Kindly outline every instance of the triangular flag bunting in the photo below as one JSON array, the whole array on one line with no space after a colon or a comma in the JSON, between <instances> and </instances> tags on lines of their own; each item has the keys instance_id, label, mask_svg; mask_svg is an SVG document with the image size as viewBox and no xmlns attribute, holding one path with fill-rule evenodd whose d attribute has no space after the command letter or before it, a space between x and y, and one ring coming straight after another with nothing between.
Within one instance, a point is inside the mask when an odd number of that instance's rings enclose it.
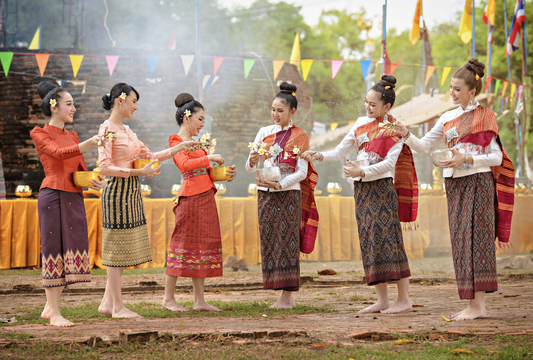
<instances>
[{"instance_id":1,"label":"triangular flag bunting","mask_svg":"<svg viewBox=\"0 0 533 360\"><path fill-rule=\"evenodd\" d=\"M488 90L492 80L492 76L488 76L486 80L485 91L485 93L488 93Z\"/></svg>"},{"instance_id":2,"label":"triangular flag bunting","mask_svg":"<svg viewBox=\"0 0 533 360\"><path fill-rule=\"evenodd\" d=\"M211 75L205 75L203 81L203 89L206 93L212 85L220 78L219 76Z\"/></svg>"},{"instance_id":3,"label":"triangular flag bunting","mask_svg":"<svg viewBox=\"0 0 533 360\"><path fill-rule=\"evenodd\" d=\"M9 71L13 56L13 52L0 52L0 59L6 78L8 75L8 71Z\"/></svg>"},{"instance_id":4,"label":"triangular flag bunting","mask_svg":"<svg viewBox=\"0 0 533 360\"><path fill-rule=\"evenodd\" d=\"M275 81L277 77L284 64L285 60L273 60L273 71L274 79Z\"/></svg>"},{"instance_id":5,"label":"triangular flag bunting","mask_svg":"<svg viewBox=\"0 0 533 360\"><path fill-rule=\"evenodd\" d=\"M41 47L41 33L42 25L38 27L32 40L28 48L30 50L39 50Z\"/></svg>"},{"instance_id":6,"label":"triangular flag bunting","mask_svg":"<svg viewBox=\"0 0 533 360\"><path fill-rule=\"evenodd\" d=\"M300 34L298 32L295 36L295 38L290 58L290 64L296 65L298 70L299 72L301 68L300 59L301 61L300 44L299 38Z\"/></svg>"},{"instance_id":7,"label":"triangular flag bunting","mask_svg":"<svg viewBox=\"0 0 533 360\"><path fill-rule=\"evenodd\" d=\"M173 31L172 35L169 42L167 46L167 50L175 50L176 48L176 28L174 28Z\"/></svg>"},{"instance_id":8,"label":"triangular flag bunting","mask_svg":"<svg viewBox=\"0 0 533 360\"><path fill-rule=\"evenodd\" d=\"M509 96L505 97L505 106L507 106L509 98Z\"/></svg>"},{"instance_id":9,"label":"triangular flag bunting","mask_svg":"<svg viewBox=\"0 0 533 360\"><path fill-rule=\"evenodd\" d=\"M512 83L511 86L511 95L510 93L511 101L513 97L516 89L516 84Z\"/></svg>"},{"instance_id":10,"label":"triangular flag bunting","mask_svg":"<svg viewBox=\"0 0 533 360\"><path fill-rule=\"evenodd\" d=\"M443 86L451 70L451 67L444 67L443 70L441 81L441 86Z\"/></svg>"},{"instance_id":11,"label":"triangular flag bunting","mask_svg":"<svg viewBox=\"0 0 533 360\"><path fill-rule=\"evenodd\" d=\"M332 65L332 78L333 80L336 76L343 63L343 60L333 60L331 61Z\"/></svg>"},{"instance_id":12,"label":"triangular flag bunting","mask_svg":"<svg viewBox=\"0 0 533 360\"><path fill-rule=\"evenodd\" d=\"M385 51L385 55L383 59L384 61L384 66L383 71L384 69L384 74L386 74L390 75L391 73L391 61L388 55L387 51Z\"/></svg>"},{"instance_id":13,"label":"triangular flag bunting","mask_svg":"<svg viewBox=\"0 0 533 360\"><path fill-rule=\"evenodd\" d=\"M119 58L119 56L117 55L106 55L106 60L108 67L110 77L111 75L112 77L113 72Z\"/></svg>"},{"instance_id":14,"label":"triangular flag bunting","mask_svg":"<svg viewBox=\"0 0 533 360\"><path fill-rule=\"evenodd\" d=\"M215 76L220 66L224 60L226 58L222 57L214 57L214 74Z\"/></svg>"},{"instance_id":15,"label":"triangular flag bunting","mask_svg":"<svg viewBox=\"0 0 533 360\"><path fill-rule=\"evenodd\" d=\"M76 78L83 59L84 57L84 55L70 55L70 58L73 70L74 77Z\"/></svg>"},{"instance_id":16,"label":"triangular flag bunting","mask_svg":"<svg viewBox=\"0 0 533 360\"><path fill-rule=\"evenodd\" d=\"M65 80L56 80L57 84L61 87L62 87L69 81Z\"/></svg>"},{"instance_id":17,"label":"triangular flag bunting","mask_svg":"<svg viewBox=\"0 0 533 360\"><path fill-rule=\"evenodd\" d=\"M425 85L427 86L428 82L436 68L435 66L427 66L427 69L425 81Z\"/></svg>"},{"instance_id":18,"label":"triangular flag bunting","mask_svg":"<svg viewBox=\"0 0 533 360\"><path fill-rule=\"evenodd\" d=\"M36 60L40 71L41 77L43 76L49 59L49 54L35 54Z\"/></svg>"},{"instance_id":19,"label":"triangular flag bunting","mask_svg":"<svg viewBox=\"0 0 533 360\"><path fill-rule=\"evenodd\" d=\"M190 69L193 61L194 61L195 55L181 55L181 59L183 64L185 75L187 76Z\"/></svg>"},{"instance_id":20,"label":"triangular flag bunting","mask_svg":"<svg viewBox=\"0 0 533 360\"><path fill-rule=\"evenodd\" d=\"M360 60L360 64L363 76L363 80L366 80L367 73L371 63L371 60Z\"/></svg>"},{"instance_id":21,"label":"triangular flag bunting","mask_svg":"<svg viewBox=\"0 0 533 360\"><path fill-rule=\"evenodd\" d=\"M331 125L331 130L332 132L337 128L338 124L337 122L329 124Z\"/></svg>"},{"instance_id":22,"label":"triangular flag bunting","mask_svg":"<svg viewBox=\"0 0 533 360\"><path fill-rule=\"evenodd\" d=\"M518 100L522 99L521 98L521 97L523 90L523 85L521 85L519 86L518 95Z\"/></svg>"},{"instance_id":23,"label":"triangular flag bunting","mask_svg":"<svg viewBox=\"0 0 533 360\"><path fill-rule=\"evenodd\" d=\"M244 59L244 72L245 78L246 80L255 62L255 59Z\"/></svg>"},{"instance_id":24,"label":"triangular flag bunting","mask_svg":"<svg viewBox=\"0 0 533 360\"><path fill-rule=\"evenodd\" d=\"M504 97L508 86L508 82L506 81L504 81L503 86L502 92L501 95L502 99Z\"/></svg>"},{"instance_id":25,"label":"triangular flag bunting","mask_svg":"<svg viewBox=\"0 0 533 360\"><path fill-rule=\"evenodd\" d=\"M206 86L211 76L212 75L204 75L204 77L202 83L202 88L204 88L204 90Z\"/></svg>"},{"instance_id":26,"label":"triangular flag bunting","mask_svg":"<svg viewBox=\"0 0 533 360\"><path fill-rule=\"evenodd\" d=\"M301 60L301 64L303 76L305 82L310 71L313 61L312 59Z\"/></svg>"},{"instance_id":27,"label":"triangular flag bunting","mask_svg":"<svg viewBox=\"0 0 533 360\"><path fill-rule=\"evenodd\" d=\"M498 90L500 86L501 80L497 79L496 82L495 89L495 93L493 94L497 95L498 94Z\"/></svg>"},{"instance_id":28,"label":"triangular flag bunting","mask_svg":"<svg viewBox=\"0 0 533 360\"><path fill-rule=\"evenodd\" d=\"M396 69L401 63L402 62L394 62L391 66L391 75L393 74Z\"/></svg>"},{"instance_id":29,"label":"triangular flag bunting","mask_svg":"<svg viewBox=\"0 0 533 360\"><path fill-rule=\"evenodd\" d=\"M151 73L152 75L154 71L158 60L158 56L146 56L146 58L148 62Z\"/></svg>"}]
</instances>

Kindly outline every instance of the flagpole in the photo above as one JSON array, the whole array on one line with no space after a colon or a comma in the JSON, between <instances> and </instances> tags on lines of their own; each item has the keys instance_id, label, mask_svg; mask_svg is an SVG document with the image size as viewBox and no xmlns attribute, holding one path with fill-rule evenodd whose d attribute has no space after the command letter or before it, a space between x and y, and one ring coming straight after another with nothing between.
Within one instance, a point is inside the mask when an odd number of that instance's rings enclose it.
<instances>
[{"instance_id":1,"label":"flagpole","mask_svg":"<svg viewBox=\"0 0 533 360\"><path fill-rule=\"evenodd\" d=\"M506 0L503 0L504 6L504 10L505 28L506 42L505 42L507 45L508 38L508 34L507 17L507 13ZM508 69L508 73L509 81L512 81L511 68L510 60L510 56L507 56Z\"/></svg>"},{"instance_id":2,"label":"flagpole","mask_svg":"<svg viewBox=\"0 0 533 360\"><path fill-rule=\"evenodd\" d=\"M200 39L200 28L199 5L199 0L196 0L196 48L197 70L197 80L199 88L199 101L202 102L203 94L201 80L201 62Z\"/></svg>"},{"instance_id":3,"label":"flagpole","mask_svg":"<svg viewBox=\"0 0 533 360\"><path fill-rule=\"evenodd\" d=\"M529 100L526 96L527 91L523 93L523 106L521 122L520 136L518 144L519 152L520 165L520 169L519 176L524 179L527 178L525 152L524 140L526 135L528 131L528 119L527 104ZM527 82L531 83L528 77L527 67L526 42L525 43L526 38L525 27L526 23L524 20L523 30L520 35L521 37L522 69L522 81L525 86ZM524 16L525 12L526 1L523 1L524 7ZM508 58L511 56L509 54Z\"/></svg>"},{"instance_id":4,"label":"flagpole","mask_svg":"<svg viewBox=\"0 0 533 360\"><path fill-rule=\"evenodd\" d=\"M386 30L387 10L387 0L385 0L385 3L383 7L383 35L382 54L382 58L383 62L382 67L382 75L385 74L385 63L386 43Z\"/></svg>"},{"instance_id":5,"label":"flagpole","mask_svg":"<svg viewBox=\"0 0 533 360\"><path fill-rule=\"evenodd\" d=\"M474 58L476 57L475 44L475 0L472 0L472 49L471 54L472 52L472 58Z\"/></svg>"}]
</instances>

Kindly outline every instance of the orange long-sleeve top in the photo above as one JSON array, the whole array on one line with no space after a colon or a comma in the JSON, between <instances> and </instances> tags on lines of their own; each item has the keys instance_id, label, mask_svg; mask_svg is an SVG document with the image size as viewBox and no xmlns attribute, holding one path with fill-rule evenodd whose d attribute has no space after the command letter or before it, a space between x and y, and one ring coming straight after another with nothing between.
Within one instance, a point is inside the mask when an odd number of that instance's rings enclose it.
<instances>
[{"instance_id":1,"label":"orange long-sleeve top","mask_svg":"<svg viewBox=\"0 0 533 360\"><path fill-rule=\"evenodd\" d=\"M45 177L41 185L40 189L47 188L70 192L82 192L81 188L76 187L73 180L73 173L77 171L86 171L87 169L84 158L79 149L79 145L80 141L75 131L69 131L45 124L44 128L36 127L29 133L34 142L37 151L45 172Z\"/></svg>"},{"instance_id":2,"label":"orange long-sleeve top","mask_svg":"<svg viewBox=\"0 0 533 360\"><path fill-rule=\"evenodd\" d=\"M181 173L192 171L196 169L205 168L209 170L211 166L205 150L200 149L192 152L185 150L175 154L173 158L174 162L179 169ZM191 196L200 194L214 188L216 192L216 187L208 174L206 175L198 175L184 180L177 197L186 196ZM172 147L184 141L179 135L174 134L169 136L169 146Z\"/></svg>"}]
</instances>

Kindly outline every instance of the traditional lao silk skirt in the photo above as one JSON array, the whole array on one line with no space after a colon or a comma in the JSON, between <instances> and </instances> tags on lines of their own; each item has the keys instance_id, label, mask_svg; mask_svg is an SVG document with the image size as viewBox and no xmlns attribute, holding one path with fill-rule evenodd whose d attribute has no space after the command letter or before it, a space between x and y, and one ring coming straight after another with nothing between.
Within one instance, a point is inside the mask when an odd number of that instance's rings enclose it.
<instances>
[{"instance_id":1,"label":"traditional lao silk skirt","mask_svg":"<svg viewBox=\"0 0 533 360\"><path fill-rule=\"evenodd\" d=\"M179 198L179 202L175 212L175 227L172 235L167 262L167 275L179 277L204 278L222 276L222 248L220 228L214 189L210 189L206 192L192 196L183 196Z\"/></svg>"},{"instance_id":2,"label":"traditional lao silk skirt","mask_svg":"<svg viewBox=\"0 0 533 360\"><path fill-rule=\"evenodd\" d=\"M402 230L398 212L398 199L392 178L386 178L368 182L354 181L354 195L356 207L356 215L362 258L367 284L371 285L398 280L411 276L409 265L403 242Z\"/></svg>"},{"instance_id":3,"label":"traditional lao silk skirt","mask_svg":"<svg viewBox=\"0 0 533 360\"><path fill-rule=\"evenodd\" d=\"M82 282L91 282L90 263L88 249L88 236L87 223L83 197L81 193L56 190L48 188L44 188L39 191L38 210L42 249L42 263L43 287L55 287Z\"/></svg>"},{"instance_id":4,"label":"traditional lao silk skirt","mask_svg":"<svg viewBox=\"0 0 533 360\"><path fill-rule=\"evenodd\" d=\"M495 239L494 178L492 172L485 172L457 178L446 178L445 182L448 207L448 215L454 265L459 295L461 299L474 299L477 291L493 292L498 290L496 263L496 250Z\"/></svg>"},{"instance_id":5,"label":"traditional lao silk skirt","mask_svg":"<svg viewBox=\"0 0 533 360\"><path fill-rule=\"evenodd\" d=\"M258 210L262 265L263 283L264 289L268 289L292 291L298 291L300 283L300 248L299 244L300 238L300 225L302 216L301 203L301 194L299 190L275 191L260 191L258 193Z\"/></svg>"},{"instance_id":6,"label":"traditional lao silk skirt","mask_svg":"<svg viewBox=\"0 0 533 360\"><path fill-rule=\"evenodd\" d=\"M126 267L139 265L152 260L149 238L141 192L139 177L131 176L127 178L117 177L111 177L102 195L103 232L102 255L102 264L111 267Z\"/></svg>"}]
</instances>

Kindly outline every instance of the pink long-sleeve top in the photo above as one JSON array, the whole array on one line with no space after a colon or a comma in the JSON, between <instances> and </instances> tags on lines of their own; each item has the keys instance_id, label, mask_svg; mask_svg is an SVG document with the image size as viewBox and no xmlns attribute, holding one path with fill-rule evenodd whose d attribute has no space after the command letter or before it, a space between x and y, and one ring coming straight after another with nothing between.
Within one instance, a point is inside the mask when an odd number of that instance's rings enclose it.
<instances>
[{"instance_id":1,"label":"pink long-sleeve top","mask_svg":"<svg viewBox=\"0 0 533 360\"><path fill-rule=\"evenodd\" d=\"M105 146L99 146L99 165L102 175L108 176L125 177L130 177L130 171L133 167L133 161L138 158L145 159L157 159L163 161L172 158L171 149L167 149L153 154L127 125L123 125L124 129L121 129L116 125L107 119L103 124L100 125L99 136L106 136L110 130L116 131L114 141L108 140Z\"/></svg>"}]
</instances>

